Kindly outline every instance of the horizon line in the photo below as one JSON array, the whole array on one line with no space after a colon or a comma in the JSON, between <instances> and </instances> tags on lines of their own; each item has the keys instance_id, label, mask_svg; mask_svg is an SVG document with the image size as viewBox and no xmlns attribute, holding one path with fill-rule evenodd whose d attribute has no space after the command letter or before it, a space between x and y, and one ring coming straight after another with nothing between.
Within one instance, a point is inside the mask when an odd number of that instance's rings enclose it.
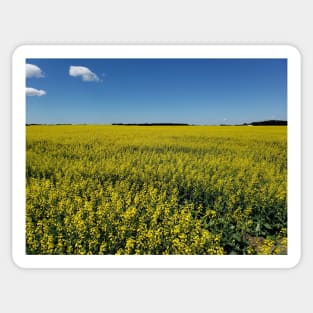
<instances>
[{"instance_id":1,"label":"horizon line","mask_svg":"<svg viewBox=\"0 0 313 313\"><path fill-rule=\"evenodd\" d=\"M270 120L266 120L249 122L239 123L212 123L208 124L196 123L191 123L169 122L155 122L133 123L25 123L26 126L36 125L41 126L39 125L46 126L64 126L69 125L67 126L73 125L73 126L77 125L77 126L81 125L81 126L85 125L114 126L231 126L264 125L288 125L288 120L278 120L272 119Z\"/></svg>"}]
</instances>

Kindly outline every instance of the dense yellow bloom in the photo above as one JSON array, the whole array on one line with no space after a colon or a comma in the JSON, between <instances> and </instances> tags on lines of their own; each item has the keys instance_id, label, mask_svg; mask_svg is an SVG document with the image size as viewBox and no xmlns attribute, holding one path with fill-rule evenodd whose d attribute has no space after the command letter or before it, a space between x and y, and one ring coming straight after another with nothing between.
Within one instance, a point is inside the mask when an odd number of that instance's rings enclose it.
<instances>
[{"instance_id":1,"label":"dense yellow bloom","mask_svg":"<svg viewBox=\"0 0 313 313\"><path fill-rule=\"evenodd\" d=\"M202 126L170 127L100 126L28 126L27 130L26 189L26 249L28 254L212 254L287 254L287 127L224 127Z\"/></svg>"}]
</instances>

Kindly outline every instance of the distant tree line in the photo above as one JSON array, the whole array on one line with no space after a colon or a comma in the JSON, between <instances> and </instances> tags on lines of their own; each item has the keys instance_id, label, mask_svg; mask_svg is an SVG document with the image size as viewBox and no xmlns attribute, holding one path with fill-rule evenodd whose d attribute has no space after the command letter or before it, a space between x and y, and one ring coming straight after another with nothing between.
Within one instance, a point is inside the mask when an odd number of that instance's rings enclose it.
<instances>
[{"instance_id":1,"label":"distant tree line","mask_svg":"<svg viewBox=\"0 0 313 313\"><path fill-rule=\"evenodd\" d=\"M248 123L238 124L234 126L287 126L288 124L288 122L284 120L267 120L265 121L261 121ZM220 124L220 126L230 126L232 125L226 124Z\"/></svg>"},{"instance_id":2,"label":"distant tree line","mask_svg":"<svg viewBox=\"0 0 313 313\"><path fill-rule=\"evenodd\" d=\"M261 126L269 126L282 125L286 125L288 124L287 121L281 120L265 120L267 121L263 121L248 123L250 124L245 123L242 125L246 125Z\"/></svg>"}]
</instances>

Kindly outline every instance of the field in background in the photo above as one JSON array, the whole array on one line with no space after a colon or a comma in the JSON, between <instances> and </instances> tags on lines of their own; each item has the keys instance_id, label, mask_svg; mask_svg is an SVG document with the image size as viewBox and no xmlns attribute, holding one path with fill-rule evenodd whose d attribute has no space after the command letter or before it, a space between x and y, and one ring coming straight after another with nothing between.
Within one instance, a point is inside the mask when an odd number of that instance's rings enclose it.
<instances>
[{"instance_id":1,"label":"field in background","mask_svg":"<svg viewBox=\"0 0 313 313\"><path fill-rule=\"evenodd\" d=\"M281 126L89 126L26 126L26 254L252 254L287 254L287 126Z\"/></svg>"}]
</instances>

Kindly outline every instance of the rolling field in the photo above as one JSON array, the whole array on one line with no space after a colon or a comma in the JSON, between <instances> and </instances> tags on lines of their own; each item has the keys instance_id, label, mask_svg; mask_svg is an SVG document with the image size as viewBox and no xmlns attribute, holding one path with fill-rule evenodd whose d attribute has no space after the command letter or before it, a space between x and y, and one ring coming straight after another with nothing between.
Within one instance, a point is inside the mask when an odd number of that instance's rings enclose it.
<instances>
[{"instance_id":1,"label":"rolling field","mask_svg":"<svg viewBox=\"0 0 313 313\"><path fill-rule=\"evenodd\" d=\"M26 254L194 254L287 254L287 126L112 126L26 126Z\"/></svg>"}]
</instances>

